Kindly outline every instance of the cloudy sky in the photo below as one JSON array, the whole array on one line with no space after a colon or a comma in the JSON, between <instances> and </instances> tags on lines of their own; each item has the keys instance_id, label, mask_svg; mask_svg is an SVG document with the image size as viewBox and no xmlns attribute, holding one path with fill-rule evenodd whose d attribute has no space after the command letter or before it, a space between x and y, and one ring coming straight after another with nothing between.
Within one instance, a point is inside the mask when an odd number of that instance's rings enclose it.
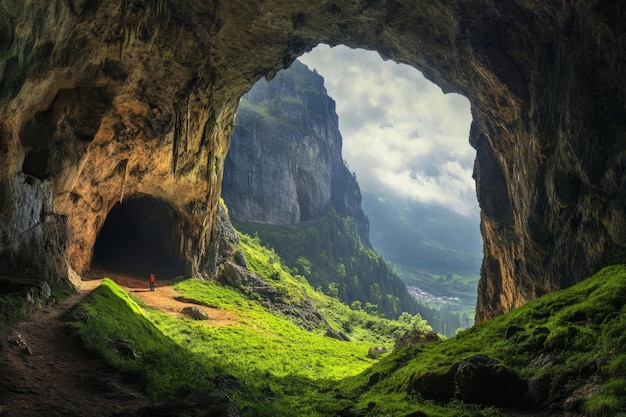
<instances>
[{"instance_id":1,"label":"cloudy sky","mask_svg":"<svg viewBox=\"0 0 626 417\"><path fill-rule=\"evenodd\" d=\"M350 49L341 45L333 48L321 45L299 59L324 77L329 95L336 101L341 133L344 141L343 154L349 165L350 170L355 172L362 190L383 196L389 193L399 195L426 203L442 205L462 214L473 216L479 214L472 172L475 152L468 143L471 115L468 99L456 94L444 95L439 87L424 78L420 72L409 66L382 60L376 52Z\"/></svg>"}]
</instances>

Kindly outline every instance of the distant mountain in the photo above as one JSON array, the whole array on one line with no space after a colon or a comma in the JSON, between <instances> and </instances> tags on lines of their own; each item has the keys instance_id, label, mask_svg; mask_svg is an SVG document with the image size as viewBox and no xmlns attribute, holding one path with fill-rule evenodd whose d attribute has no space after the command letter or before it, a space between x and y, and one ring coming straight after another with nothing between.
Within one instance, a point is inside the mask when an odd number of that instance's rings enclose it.
<instances>
[{"instance_id":1,"label":"distant mountain","mask_svg":"<svg viewBox=\"0 0 626 417\"><path fill-rule=\"evenodd\" d=\"M363 197L363 206L369 218L371 230L370 238L374 249L391 264L394 271L408 287L410 293L422 304L439 309L444 323L449 322L446 316L460 314L463 327L471 326L477 300L477 287L482 259L482 239L479 228L479 219L472 216L464 216L440 206L429 206L419 202L398 197L380 197L365 193Z\"/></svg>"},{"instance_id":2,"label":"distant mountain","mask_svg":"<svg viewBox=\"0 0 626 417\"><path fill-rule=\"evenodd\" d=\"M361 207L361 192L357 181L344 164L342 156L342 138L339 132L335 103L327 94L322 77L297 60L288 70L280 71L271 82L262 79L242 98L231 140L231 146L226 160L222 185L222 195L229 208L231 217L238 221L278 225L294 224L318 218L332 208L339 216L348 216L354 219L357 234L365 246L369 247L369 225Z\"/></svg>"},{"instance_id":3,"label":"distant mountain","mask_svg":"<svg viewBox=\"0 0 626 417\"><path fill-rule=\"evenodd\" d=\"M370 237L373 247L391 263L416 267L434 274L442 274L453 273L465 275L479 275L482 258L482 239L477 218L464 216L440 206L429 206L419 202L398 197L380 197L364 192L362 205L370 220Z\"/></svg>"}]
</instances>

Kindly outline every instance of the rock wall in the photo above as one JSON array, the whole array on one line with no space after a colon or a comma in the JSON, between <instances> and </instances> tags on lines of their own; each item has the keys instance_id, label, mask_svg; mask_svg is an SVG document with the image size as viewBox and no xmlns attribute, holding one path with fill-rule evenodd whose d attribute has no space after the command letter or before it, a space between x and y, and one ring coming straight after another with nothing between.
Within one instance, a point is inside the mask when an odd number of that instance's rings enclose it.
<instances>
[{"instance_id":1,"label":"rock wall","mask_svg":"<svg viewBox=\"0 0 626 417\"><path fill-rule=\"evenodd\" d=\"M288 70L280 71L272 81L260 80L244 95L238 112L224 171L222 193L232 219L247 222L273 224L295 224L320 217L332 207L338 214L354 218L359 237L365 245L369 246L369 224L361 207L361 192L358 184L343 162L342 151L342 139L338 126L338 118L335 111L335 103L327 94L322 77L296 60Z\"/></svg>"},{"instance_id":2,"label":"rock wall","mask_svg":"<svg viewBox=\"0 0 626 417\"><path fill-rule=\"evenodd\" d=\"M239 97L261 76L270 77L318 42L374 49L386 57L415 66L445 90L465 94L471 101L474 120L470 141L477 150L475 173L485 247L477 310L479 320L505 312L541 294L579 281L603 265L624 260L626 191L625 182L626 142L626 10L621 0L589 0L550 2L535 0L488 1L466 0L415 2L393 0L279 1L103 0L87 2L83 0L0 0L0 243L0 274L65 282L69 266L80 273L88 267L97 234L115 201L139 193L168 201L182 219L180 255L191 273L199 273L206 257L217 208L224 159Z\"/></svg>"}]
</instances>

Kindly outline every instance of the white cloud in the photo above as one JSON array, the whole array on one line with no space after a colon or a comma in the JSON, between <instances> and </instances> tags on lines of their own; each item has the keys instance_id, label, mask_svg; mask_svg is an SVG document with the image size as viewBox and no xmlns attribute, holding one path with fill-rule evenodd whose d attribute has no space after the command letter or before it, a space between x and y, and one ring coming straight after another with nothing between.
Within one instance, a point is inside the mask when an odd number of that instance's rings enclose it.
<instances>
[{"instance_id":1,"label":"white cloud","mask_svg":"<svg viewBox=\"0 0 626 417\"><path fill-rule=\"evenodd\" d=\"M328 93L336 102L340 128L344 141L343 155L350 167L356 173L362 190L382 195L397 194L423 202L443 205L460 213L474 215L478 213L474 181L471 176L475 154L468 141L471 118L469 101L458 94L444 94L439 87L425 79L421 73L410 66L382 60L376 52L350 49L344 46L332 47L321 45L299 59L324 77Z\"/></svg>"}]
</instances>

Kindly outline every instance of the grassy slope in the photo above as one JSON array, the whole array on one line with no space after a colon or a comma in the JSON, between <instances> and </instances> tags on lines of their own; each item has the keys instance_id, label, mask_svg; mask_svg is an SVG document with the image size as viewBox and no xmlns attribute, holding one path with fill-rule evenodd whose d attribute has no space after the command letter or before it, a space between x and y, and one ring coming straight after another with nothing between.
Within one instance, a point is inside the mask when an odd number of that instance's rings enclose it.
<instances>
[{"instance_id":1,"label":"grassy slope","mask_svg":"<svg viewBox=\"0 0 626 417\"><path fill-rule=\"evenodd\" d=\"M299 415L320 416L343 405L323 392L345 377L356 375L376 362L367 357L369 347L381 345L392 346L394 339L416 323L392 321L350 309L336 300L316 291L301 277L293 277L283 269L280 260L274 252L260 246L251 238L242 235L241 246L253 270L280 290L284 300L296 302L306 297L325 315L333 328L346 332L351 338L352 342L343 342L324 336L325 329L306 331L294 324L290 318L273 313L262 307L258 299L248 297L236 289L213 282L191 279L175 283L173 287L185 297L206 305L234 312L238 319L235 324L222 327L207 326L192 320L174 318L144 305L110 280L105 279L102 285L87 298L84 307L86 320L72 323L89 348L101 354L113 365L142 379L150 396L156 399L180 397L190 392L210 391L214 388L213 377L225 374L232 375L241 381L246 381L245 388L232 395L248 415L292 415L296 409ZM111 347L110 341L115 339L128 340L139 358L126 358Z\"/></svg>"},{"instance_id":2,"label":"grassy slope","mask_svg":"<svg viewBox=\"0 0 626 417\"><path fill-rule=\"evenodd\" d=\"M429 406L412 403L407 393L398 392L398 388L404 386L411 376L442 368L477 353L484 353L501 360L527 378L545 378L551 381L551 394L556 396L566 385L572 390L586 383L581 371L591 360L605 363L599 371L605 383L598 394L585 403L586 414L592 416L611 416L626 409L626 298L626 268L620 265L604 269L591 278L571 288L542 297L512 312L476 326L444 342L419 348L413 348L413 352L397 352L357 377L344 382L346 390L351 388L352 392L368 391L358 397L360 409L371 408L373 402L375 412L401 415L405 412L419 410L429 410ZM367 391L368 378L376 372L386 376L380 384ZM520 326L527 330L506 340L505 333L508 326ZM533 360L542 353L550 355L552 360L543 366L533 365ZM394 372L390 371L400 359L405 358L407 354L414 357L409 363ZM542 327L549 329L547 337L536 330ZM432 415L446 415L444 411Z\"/></svg>"},{"instance_id":3,"label":"grassy slope","mask_svg":"<svg viewBox=\"0 0 626 417\"><path fill-rule=\"evenodd\" d=\"M580 371L590 360L602 362L600 373L605 384L585 406L589 416L615 415L626 407L626 272L622 265L607 268L588 280L569 289L543 297L513 312L477 326L443 342L396 352L376 362L365 356L368 345L387 343L407 326L354 311L306 286L301 278L294 278L282 269L280 261L274 253L255 244L254 240L244 237L241 243L253 269L275 286L282 286L285 299L298 300L305 293L324 314L328 314L332 326L339 330L351 330L352 342L346 343L323 337L321 332L307 332L294 325L290 320L263 309L256 300L245 297L241 292L211 282L188 280L176 284L175 288L188 298L235 312L239 318L239 324L218 328L207 327L193 321L173 318L142 306L108 279L90 296L85 306L88 319L75 325L89 347L101 353L114 365L143 379L151 396L160 399L213 389L213 376L230 373L247 384L232 395L246 415L263 416L333 416L346 410L359 415L386 415L401 416L421 410L430 416L501 415L497 409L477 409L456 402L447 406L417 400L402 388L412 376L446 367L476 353L484 353L501 360L527 378L548 378L555 396L564 385L572 389L585 383ZM110 347L109 339L128 339L139 359L126 359ZM549 354L552 361L542 367L531 365L538 354ZM503 336L511 324L527 329L508 339ZM376 373L384 377L376 385L369 382ZM548 336L535 332L540 326L549 329Z\"/></svg>"}]
</instances>

